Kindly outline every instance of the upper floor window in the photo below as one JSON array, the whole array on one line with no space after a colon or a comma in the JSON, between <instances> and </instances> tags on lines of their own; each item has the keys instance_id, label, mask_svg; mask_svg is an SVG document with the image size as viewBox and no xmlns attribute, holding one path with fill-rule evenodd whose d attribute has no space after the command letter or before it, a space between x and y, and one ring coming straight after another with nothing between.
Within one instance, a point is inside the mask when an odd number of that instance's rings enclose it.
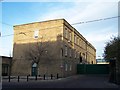
<instances>
[{"instance_id":1,"label":"upper floor window","mask_svg":"<svg viewBox=\"0 0 120 90\"><path fill-rule=\"evenodd\" d=\"M69 38L71 42L72 40L72 33L70 31L70 37Z\"/></svg>"},{"instance_id":2,"label":"upper floor window","mask_svg":"<svg viewBox=\"0 0 120 90\"><path fill-rule=\"evenodd\" d=\"M79 36L77 39L77 43L79 46Z\"/></svg>"},{"instance_id":3,"label":"upper floor window","mask_svg":"<svg viewBox=\"0 0 120 90\"><path fill-rule=\"evenodd\" d=\"M85 58L85 53L83 53L83 57Z\"/></svg>"},{"instance_id":4,"label":"upper floor window","mask_svg":"<svg viewBox=\"0 0 120 90\"><path fill-rule=\"evenodd\" d=\"M77 56L78 59L80 55L78 51Z\"/></svg>"},{"instance_id":5,"label":"upper floor window","mask_svg":"<svg viewBox=\"0 0 120 90\"><path fill-rule=\"evenodd\" d=\"M68 32L66 27L65 30L65 38L67 38L67 32Z\"/></svg>"},{"instance_id":6,"label":"upper floor window","mask_svg":"<svg viewBox=\"0 0 120 90\"><path fill-rule=\"evenodd\" d=\"M80 38L79 41L79 47L81 43L81 42Z\"/></svg>"},{"instance_id":7,"label":"upper floor window","mask_svg":"<svg viewBox=\"0 0 120 90\"><path fill-rule=\"evenodd\" d=\"M34 33L34 38L36 38L37 39L39 35L39 30L35 30Z\"/></svg>"},{"instance_id":8,"label":"upper floor window","mask_svg":"<svg viewBox=\"0 0 120 90\"><path fill-rule=\"evenodd\" d=\"M81 51L80 53L80 58L81 56Z\"/></svg>"},{"instance_id":9,"label":"upper floor window","mask_svg":"<svg viewBox=\"0 0 120 90\"><path fill-rule=\"evenodd\" d=\"M78 43L77 39L79 38L76 36L76 45Z\"/></svg>"},{"instance_id":10,"label":"upper floor window","mask_svg":"<svg viewBox=\"0 0 120 90\"><path fill-rule=\"evenodd\" d=\"M65 56L67 56L67 46L65 44Z\"/></svg>"},{"instance_id":11,"label":"upper floor window","mask_svg":"<svg viewBox=\"0 0 120 90\"><path fill-rule=\"evenodd\" d=\"M76 44L76 35L74 35L74 41Z\"/></svg>"},{"instance_id":12,"label":"upper floor window","mask_svg":"<svg viewBox=\"0 0 120 90\"><path fill-rule=\"evenodd\" d=\"M72 49L70 47L70 52L69 53L71 58L72 54Z\"/></svg>"},{"instance_id":13,"label":"upper floor window","mask_svg":"<svg viewBox=\"0 0 120 90\"><path fill-rule=\"evenodd\" d=\"M74 51L75 57L76 59L76 50Z\"/></svg>"}]
</instances>

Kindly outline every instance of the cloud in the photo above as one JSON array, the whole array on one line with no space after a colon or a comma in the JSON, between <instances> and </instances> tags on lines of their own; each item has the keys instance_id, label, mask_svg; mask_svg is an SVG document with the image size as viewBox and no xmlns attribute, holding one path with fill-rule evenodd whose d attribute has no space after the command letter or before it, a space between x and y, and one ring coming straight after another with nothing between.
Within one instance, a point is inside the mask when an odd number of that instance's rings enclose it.
<instances>
[{"instance_id":1,"label":"cloud","mask_svg":"<svg viewBox=\"0 0 120 90\"><path fill-rule=\"evenodd\" d=\"M104 0L92 0L92 3L91 0L85 0L83 1L83 0L78 0L79 2L72 2L72 0L67 0L68 2L70 1L71 3L68 3L68 5L66 6L65 5L62 7L62 5L61 6L59 5L58 7L57 5L54 4L54 5L49 8L49 10L47 8L46 11L43 12L42 14L39 15L36 15L40 17L37 17L37 19L38 21L50 20L50 19L65 18L69 23L72 24L72 23L81 22L81 21L89 21L89 20L99 19L99 18L106 18L106 17L117 16L118 14L117 13L118 10L117 10L118 9L118 3L117 2L118 0L106 0L106 2L104 2ZM99 28L99 26L98 27L99 29L96 31L93 28L90 28L91 31L90 32L89 31L86 31L86 35L85 36L88 41L90 41L92 44L95 45L95 47L97 47L97 50L103 49L103 46L104 46L104 42L109 39L110 36L113 34L116 34L116 32L112 32L112 28L111 27L108 27L108 28L103 28L101 29L101 28ZM84 24L80 26L78 25L78 26L75 26L75 28L77 28L77 30L79 30L80 31L82 27L86 26L87 29L87 26ZM24 1L23 0L17 0L18 2L21 2L22 1L24 2L25 1L26 2L27 1L27 2L30 2L33 1L33 0L30 1L30 0L28 1L28 0L26 0L26 1L24 0ZM4 1L9 1L12 2L12 1L16 1L16 0L11 0L11 1L10 0L4 0ZM61 2L61 0L58 0L56 2L58 1L58 2ZM46 2L50 0L44 0ZM41 7L41 9L46 7ZM34 0L35 3L37 0ZM110 1L114 1L114 2L110 2ZM42 2L43 0L39 1ZM5 50L2 50L2 51L5 51ZM107 1L109 1L108 3ZM84 28L83 30L85 30ZM8 52L7 50L6 52ZM51 0L54 1L54 0ZM34 9L35 10L36 8ZM65 1L66 2L66 0ZM31 10L31 11L33 11ZM49 4L49 3L48 3ZM62 4L62 3L61 3ZM70 5L70 6L69 5ZM37 9L38 9L38 8ZM89 33L88 33L89 32ZM82 33L81 34L82 34Z\"/></svg>"},{"instance_id":2,"label":"cloud","mask_svg":"<svg viewBox=\"0 0 120 90\"><path fill-rule=\"evenodd\" d=\"M87 21L97 19L110 17L117 16L118 14L118 3L116 2L101 2L98 0L94 1L96 2L74 2L72 6L71 4L71 7L61 8L63 7L54 7L53 6L52 11L51 11L47 13L42 17L38 18L40 20L47 20L61 18L65 18L70 24L79 22L83 21ZM74 26L92 45L97 49L96 56L98 56L102 54L103 54L105 43L105 42L109 40L112 35L116 36L117 35L117 31L114 31L117 23L115 23L109 22L109 25L104 25L99 26L99 25L91 27L92 26L91 24L87 25L86 24ZM91 25L90 28L87 26ZM111 25L113 26L108 26ZM83 35L82 33L83 31Z\"/></svg>"},{"instance_id":3,"label":"cloud","mask_svg":"<svg viewBox=\"0 0 120 90\"><path fill-rule=\"evenodd\" d=\"M109 27L105 27L107 28L100 29L97 31L93 31L87 34L85 37L93 46L95 46L96 49L100 49L103 50L105 46L106 42L108 42L111 38L111 37L119 35L118 34L118 32L113 30L116 30L111 26Z\"/></svg>"},{"instance_id":4,"label":"cloud","mask_svg":"<svg viewBox=\"0 0 120 90\"><path fill-rule=\"evenodd\" d=\"M39 18L39 20L47 20L60 18L64 18L70 23L74 23L86 20L91 20L105 17L116 16L117 14L117 5L116 1L115 3L111 2L113 3L109 2L110 3L106 2L108 3L104 2L99 2L95 1L97 2L91 2L87 3L83 2L73 2L73 5L70 7L62 8L56 7L52 8L50 12L46 13L46 14Z\"/></svg>"},{"instance_id":5,"label":"cloud","mask_svg":"<svg viewBox=\"0 0 120 90\"><path fill-rule=\"evenodd\" d=\"M110 39L110 37L117 36L118 34L118 32L113 30L116 30L112 28L114 27L112 27L111 26L106 28L100 29L97 31L93 31L87 34L86 37L88 41L93 42L104 42Z\"/></svg>"}]
</instances>

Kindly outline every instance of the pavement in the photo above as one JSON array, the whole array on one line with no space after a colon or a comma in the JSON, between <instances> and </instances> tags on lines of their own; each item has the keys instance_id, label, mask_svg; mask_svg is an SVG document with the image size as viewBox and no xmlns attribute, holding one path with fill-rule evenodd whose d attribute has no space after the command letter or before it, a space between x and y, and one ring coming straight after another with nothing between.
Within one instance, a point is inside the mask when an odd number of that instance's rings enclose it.
<instances>
[{"instance_id":1,"label":"pavement","mask_svg":"<svg viewBox=\"0 0 120 90\"><path fill-rule=\"evenodd\" d=\"M73 75L75 76L71 76L66 78L62 78L51 80L50 79L46 80L29 80L27 83L26 79L23 79L18 82L17 83L17 79L10 81L12 82L7 82L9 81L5 79L5 81L3 78L2 82L2 86L3 90L7 89L20 88L92 88L96 89L94 88L109 89L113 89L120 90L120 85L118 85L111 83L108 82L108 77L109 79L108 75Z\"/></svg>"}]
</instances>

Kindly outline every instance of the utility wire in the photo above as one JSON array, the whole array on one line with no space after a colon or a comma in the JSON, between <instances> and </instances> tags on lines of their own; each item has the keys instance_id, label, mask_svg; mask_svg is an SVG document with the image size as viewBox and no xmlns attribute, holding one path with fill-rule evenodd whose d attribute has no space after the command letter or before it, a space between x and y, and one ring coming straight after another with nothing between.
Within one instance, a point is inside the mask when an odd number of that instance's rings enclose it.
<instances>
[{"instance_id":1,"label":"utility wire","mask_svg":"<svg viewBox=\"0 0 120 90\"><path fill-rule=\"evenodd\" d=\"M0 23L1 23L8 26L13 26L13 25L3 22L0 21Z\"/></svg>"},{"instance_id":2,"label":"utility wire","mask_svg":"<svg viewBox=\"0 0 120 90\"><path fill-rule=\"evenodd\" d=\"M26 35L28 33L33 32L35 31L28 31L26 32L20 32L15 34L11 34L2 36L0 37L5 37L9 36L22 34ZM61 27L61 25L59 26L48 28L40 29L39 31L47 29L53 29L51 28ZM20 29L22 28L25 29L23 27L19 27Z\"/></svg>"},{"instance_id":3,"label":"utility wire","mask_svg":"<svg viewBox=\"0 0 120 90\"><path fill-rule=\"evenodd\" d=\"M98 21L109 20L109 19L119 18L120 16L115 16L115 17L101 18L101 19L95 19L96 20L84 21L84 22L78 22L78 23L74 23L70 25L84 24L84 23L98 22ZM14 25L9 24L4 22L0 22L1 23L5 25L12 26ZM7 37L7 36L11 36L16 34L9 34L9 35L4 35L4 36L2 36L0 35L1 37ZM24 32L24 33L21 32L21 33L18 33L18 34L25 34L25 33L33 32L34 31ZM49 29L49 28L46 28L46 29ZM0 34L1 34L1 33Z\"/></svg>"},{"instance_id":4,"label":"utility wire","mask_svg":"<svg viewBox=\"0 0 120 90\"><path fill-rule=\"evenodd\" d=\"M93 20L82 22L74 23L70 25L73 25L81 24L94 22L105 20L117 18L119 18L120 16L116 16L114 17L104 18Z\"/></svg>"}]
</instances>

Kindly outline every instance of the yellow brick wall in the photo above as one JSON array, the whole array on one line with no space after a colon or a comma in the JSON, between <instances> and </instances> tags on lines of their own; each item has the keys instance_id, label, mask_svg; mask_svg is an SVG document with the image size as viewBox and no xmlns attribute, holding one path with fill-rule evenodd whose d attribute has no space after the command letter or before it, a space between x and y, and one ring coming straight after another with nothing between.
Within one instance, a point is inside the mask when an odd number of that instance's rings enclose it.
<instances>
[{"instance_id":1,"label":"yellow brick wall","mask_svg":"<svg viewBox=\"0 0 120 90\"><path fill-rule=\"evenodd\" d=\"M36 47L35 47L37 44L39 42L46 45L47 44L49 44L46 50L48 51L47 55L45 54L42 56L40 65L38 67L38 74L42 75L45 74L52 74L56 75L56 73L59 73L60 76L63 77L69 76L75 74L76 74L77 70L76 69L79 62L79 58L77 53L76 57L77 56L75 59L75 55L74 51L81 53L81 56L84 57L83 54L84 53L85 55L84 62L86 58L86 52L88 53L88 51L93 54L88 54L87 59L88 59L90 63L93 60L95 64L95 52L91 47L87 47L87 51L86 48L86 42L85 44L86 39L79 34L73 27L72 28L68 22L63 19L59 19L57 20L53 20L41 22L31 23L27 24L19 25L14 26L14 41L13 56L13 60L15 61L12 68L12 75L27 75L31 74L32 61L28 59L28 55L27 55L26 51L31 51L32 49L36 49ZM33 38L35 29L39 31L39 35L37 39ZM80 38L80 42L79 43L75 43L74 39L74 35L76 35L79 40ZM68 54L69 55L65 56L65 46L67 46L68 50ZM67 38L65 36L65 30L68 29ZM72 35L72 39L70 42L69 33L73 34ZM69 49L71 48L72 50L72 57L70 57L70 53ZM41 62L45 62L46 60L49 64L45 64ZM66 69L66 63L67 65L67 72ZM61 53L62 49L64 51ZM50 65L49 63L50 61L51 63Z\"/></svg>"}]
</instances>

